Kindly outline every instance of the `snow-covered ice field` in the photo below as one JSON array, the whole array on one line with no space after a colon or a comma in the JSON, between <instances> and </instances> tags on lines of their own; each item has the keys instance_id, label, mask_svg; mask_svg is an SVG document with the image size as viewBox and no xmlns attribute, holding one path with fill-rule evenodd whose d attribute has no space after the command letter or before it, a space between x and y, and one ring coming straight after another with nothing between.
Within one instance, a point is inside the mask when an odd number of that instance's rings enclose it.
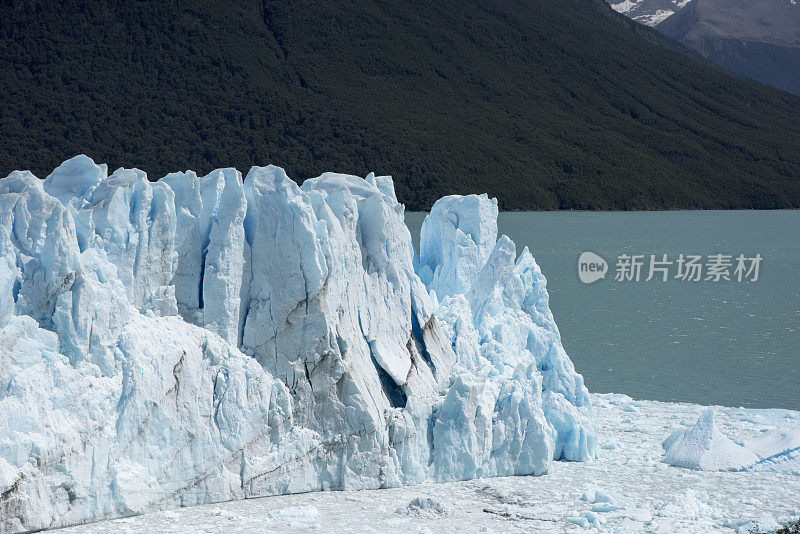
<instances>
[{"instance_id":1,"label":"snow-covered ice field","mask_svg":"<svg viewBox=\"0 0 800 534\"><path fill-rule=\"evenodd\" d=\"M775 529L779 523L800 517L800 465L779 471L713 472L675 468L663 463L662 441L677 428L694 425L706 408L698 405L633 400L624 395L592 394L601 449L596 460L588 463L554 462L550 474L538 477L507 477L405 487L394 489L311 493L261 498L185 508L69 528L64 533L173 532L460 532L580 532L588 529L604 532L674 532L679 533L746 532L757 524L763 530ZM800 411L716 408L716 422L721 432L737 442L752 439L773 428L800 428Z\"/></svg>"}]
</instances>

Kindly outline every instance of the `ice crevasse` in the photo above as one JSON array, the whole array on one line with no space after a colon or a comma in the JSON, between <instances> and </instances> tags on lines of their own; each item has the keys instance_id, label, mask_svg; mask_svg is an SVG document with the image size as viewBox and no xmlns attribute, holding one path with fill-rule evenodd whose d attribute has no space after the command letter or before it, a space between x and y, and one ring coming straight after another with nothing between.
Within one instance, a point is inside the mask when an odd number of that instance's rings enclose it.
<instances>
[{"instance_id":1,"label":"ice crevasse","mask_svg":"<svg viewBox=\"0 0 800 534\"><path fill-rule=\"evenodd\" d=\"M139 169L120 169L112 173L83 155L65 162L43 181L19 170L0 180L0 533L47 528L171 507L257 496L318 490L372 488L490 476L544 474L554 460L583 461L595 456L596 434L587 391L565 352L549 307L545 279L527 248L519 256L508 237L497 238L497 203L485 196L447 196L436 203L424 224L417 257L390 177L358 177L329 173L297 185L278 167L253 167L244 179L236 169L218 169L203 178L188 170L151 183Z\"/></svg>"}]
</instances>

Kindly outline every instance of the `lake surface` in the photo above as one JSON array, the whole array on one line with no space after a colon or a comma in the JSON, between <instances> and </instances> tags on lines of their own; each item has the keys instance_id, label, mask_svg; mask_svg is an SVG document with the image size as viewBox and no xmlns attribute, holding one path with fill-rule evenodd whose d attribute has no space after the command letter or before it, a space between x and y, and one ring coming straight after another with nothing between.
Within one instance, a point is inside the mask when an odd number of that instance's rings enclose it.
<instances>
[{"instance_id":1,"label":"lake surface","mask_svg":"<svg viewBox=\"0 0 800 534\"><path fill-rule=\"evenodd\" d=\"M564 347L591 391L624 393L635 398L764 408L777 407L800 409L800 211L693 211L685 212L501 212L498 223L499 233L508 235L516 243L518 253L527 245L547 278L551 308L561 333ZM669 279L663 282L660 272L647 282L651 253L675 263L680 254L700 254L705 268L711 254L732 255L731 281L683 281L675 278L678 265L667 266ZM585 251L596 253L609 264L606 277L588 285L578 278L578 257ZM644 255L640 281L615 281L618 258L621 254ZM734 272L739 253L750 259L760 253L759 280L737 282ZM425 213L407 213L406 220L418 249L419 232Z\"/></svg>"}]
</instances>

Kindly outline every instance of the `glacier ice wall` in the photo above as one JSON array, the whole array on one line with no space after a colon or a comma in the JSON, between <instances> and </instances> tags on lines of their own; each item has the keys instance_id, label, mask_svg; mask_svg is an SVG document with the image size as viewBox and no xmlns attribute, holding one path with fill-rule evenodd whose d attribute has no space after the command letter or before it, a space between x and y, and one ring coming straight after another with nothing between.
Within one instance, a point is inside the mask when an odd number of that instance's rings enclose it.
<instances>
[{"instance_id":1,"label":"glacier ice wall","mask_svg":"<svg viewBox=\"0 0 800 534\"><path fill-rule=\"evenodd\" d=\"M478 388L486 390L499 387L501 392L484 393L495 407L504 401L502 390L510 385L522 388L524 400L539 409L554 433L554 458L581 461L592 457L596 448L596 437L588 394L581 375L577 374L561 343L560 334L550 311L545 279L527 247L517 257L515 244L505 235L497 239L497 202L484 195L467 197L449 196L437 201L422 226L418 270L421 278L427 285L434 300L441 299L436 313L457 356L455 371L466 370L469 376L480 377Z\"/></svg>"},{"instance_id":2,"label":"glacier ice wall","mask_svg":"<svg viewBox=\"0 0 800 534\"><path fill-rule=\"evenodd\" d=\"M244 179L236 169L219 169L202 178L191 172L173 173L152 184L141 170L120 169L108 176L108 168L82 155L62 163L44 182L26 172L15 172L0 181L0 532L53 527L177 506L280 493L349 488L371 488L499 475L544 474L553 459L586 460L595 454L595 432L586 389L564 351L547 302L545 280L527 249L518 257L509 238L496 239L497 204L483 196L447 197L436 204L424 227L418 261L390 177L358 177L328 173L297 186L279 167L253 167Z\"/></svg>"}]
</instances>

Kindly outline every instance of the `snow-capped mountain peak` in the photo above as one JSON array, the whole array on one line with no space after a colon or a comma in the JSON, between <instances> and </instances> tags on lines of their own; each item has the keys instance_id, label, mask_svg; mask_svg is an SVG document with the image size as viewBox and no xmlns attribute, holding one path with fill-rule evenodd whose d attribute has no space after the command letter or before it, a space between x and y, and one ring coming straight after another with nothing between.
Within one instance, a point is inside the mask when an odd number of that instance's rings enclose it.
<instances>
[{"instance_id":1,"label":"snow-capped mountain peak","mask_svg":"<svg viewBox=\"0 0 800 534\"><path fill-rule=\"evenodd\" d=\"M654 26L661 22L685 6L690 0L607 0L612 8L619 13L623 14L636 21L649 26Z\"/></svg>"}]
</instances>

